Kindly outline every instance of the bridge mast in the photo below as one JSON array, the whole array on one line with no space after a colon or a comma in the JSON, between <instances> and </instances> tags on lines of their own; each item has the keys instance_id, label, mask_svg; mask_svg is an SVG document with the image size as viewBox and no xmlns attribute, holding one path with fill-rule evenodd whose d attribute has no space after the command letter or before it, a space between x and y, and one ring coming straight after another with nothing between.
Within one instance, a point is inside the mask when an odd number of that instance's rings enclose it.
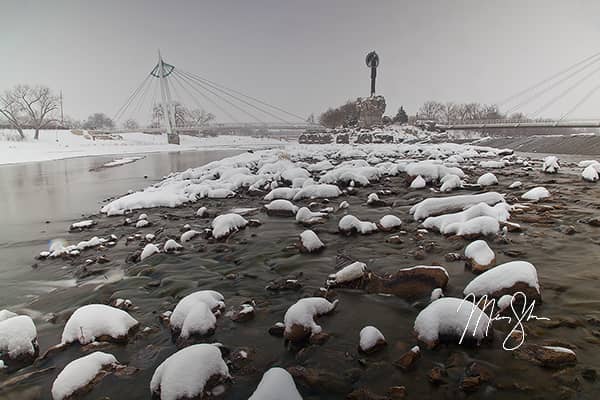
<instances>
[{"instance_id":1,"label":"bridge mast","mask_svg":"<svg viewBox=\"0 0 600 400\"><path fill-rule=\"evenodd\" d=\"M158 54L158 72L161 94L163 115L165 120L168 139L168 144L180 144L179 135L174 131L175 125L174 111L168 81L164 78L168 75L165 69L165 64L162 58L159 49Z\"/></svg>"}]
</instances>

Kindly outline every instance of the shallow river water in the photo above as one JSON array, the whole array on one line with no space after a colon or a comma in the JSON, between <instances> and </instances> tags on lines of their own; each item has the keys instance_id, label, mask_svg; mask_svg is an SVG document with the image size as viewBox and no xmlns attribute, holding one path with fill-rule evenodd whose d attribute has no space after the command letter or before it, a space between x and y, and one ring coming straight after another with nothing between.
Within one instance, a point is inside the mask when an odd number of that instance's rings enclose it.
<instances>
[{"instance_id":1,"label":"shallow river water","mask_svg":"<svg viewBox=\"0 0 600 400\"><path fill-rule=\"evenodd\" d=\"M533 172L511 167L493 171L501 183L492 189L507 194L508 203L516 203L525 189L544 185L553 195L544 204L555 208L538 214L536 222L524 222L515 214L512 220L523 225L524 232L509 233L509 242L488 240L496 254L497 264L519 259L533 263L538 271L544 302L535 309L537 315L551 318L553 323L527 322L527 343L562 344L575 348L578 360L576 367L559 370L540 368L500 348L508 326L498 325L494 342L477 347L441 345L436 350L424 350L414 369L404 372L391 364L417 343L412 331L415 315L429 303L427 298L412 303L394 296L369 295L359 290L335 289L339 304L335 313L319 318L319 323L331 337L325 344L296 348L287 347L282 338L268 335L268 328L282 319L287 308L301 297L315 294L344 257L364 261L373 272L390 272L417 265L443 265L451 275L445 295L461 297L463 288L474 276L461 261L445 261L448 252L463 253L467 240L449 240L436 233L417 234L418 225L408 214L409 207L427 196L440 195L408 190L403 175L385 180L319 206L336 205L344 199L350 203L349 209L312 228L328 247L316 255L301 254L295 246L299 235L305 228L294 223L292 218L269 216L259 210L251 217L260 219L263 225L244 229L222 242L196 238L178 255L160 254L138 263L127 262L126 257L144 245L138 240L126 242L124 236L158 232L157 241L167 236L178 237L185 223L200 231L210 225L211 218L196 218L195 209L206 205L213 216L236 207L261 207L263 199L245 194L231 200L206 200L181 208L144 210L153 226L141 229L123 225L123 217L93 216L99 224L86 232L68 233L69 224L97 211L99 199L147 185L169 171L150 169L165 155L154 155L130 165L98 171L98 177L80 179L75 172L67 180L70 185L93 187L94 194L80 191L76 199L64 192L51 199L58 174L65 169L60 163L78 163L70 169L83 172L103 162L97 159L67 160L52 166L27 165L9 172L0 166L3 208L8 218L1 229L0 307L32 316L37 325L41 352L58 342L66 320L77 307L91 303L107 303L117 298L130 298L135 307L128 311L147 329L124 345L110 344L99 348L140 371L128 377L107 376L85 398L149 399L149 383L156 366L178 349L158 315L173 308L181 297L197 289L214 289L224 294L228 309L250 299L256 302L255 318L247 322L234 322L226 316L219 317L217 331L204 342L220 342L233 350L245 349L250 356L232 371L233 379L222 399L247 399L269 366L300 366L321 370L326 377L310 384L296 380L304 399L341 399L354 389L363 387L383 396L391 386L405 386L408 399L486 398L491 399L546 399L563 398L596 399L600 396L600 383L590 378L589 369L600 370L600 228L581 223L582 219L600 215L600 185L581 182L578 168L566 165L558 176L541 174L537 163ZM2 388L2 380L13 375L0 376L0 399L49 399L52 382L67 362L95 350L74 345L12 375L51 368L20 383ZM403 220L402 243L387 243L388 233L346 237L337 234L337 221L346 212L374 222L385 214L395 214ZM112 234L121 238L115 247L105 250L92 250L73 260L34 260L34 255L47 248L47 239L62 237L71 243ZM376 325L386 337L389 346L375 355L365 356L357 352L359 330L366 325ZM493 371L492 383L483 383L473 395L458 388L468 362L476 361ZM224 156L215 152L201 156L190 153L177 160L164 159L174 171ZM271 281L287 277L297 278L302 287L297 290L275 291L265 290ZM369 208L364 204L368 194L385 188L393 193L381 197L389 205ZM444 366L448 374L444 385L430 385L426 374L435 366ZM106 254L111 262L83 269L85 258ZM507 188L515 180L522 180L525 188L513 191ZM485 171L476 166L469 174L475 178ZM37 262L37 268L23 273L19 270ZM45 281L62 282L63 288L55 288ZM15 184L7 202L4 193ZM473 193L460 189L450 195ZM29 223L37 226L34 237Z\"/></svg>"}]
</instances>

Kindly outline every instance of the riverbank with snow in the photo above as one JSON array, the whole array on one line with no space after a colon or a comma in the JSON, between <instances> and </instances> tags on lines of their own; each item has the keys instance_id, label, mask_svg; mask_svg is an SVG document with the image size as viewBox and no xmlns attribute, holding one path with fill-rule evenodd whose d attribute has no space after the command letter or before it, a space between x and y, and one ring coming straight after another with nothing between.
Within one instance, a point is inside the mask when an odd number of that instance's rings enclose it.
<instances>
[{"instance_id":1,"label":"riverbank with snow","mask_svg":"<svg viewBox=\"0 0 600 400\"><path fill-rule=\"evenodd\" d=\"M39 140L33 140L33 131L25 130L25 140L19 140L15 130L0 130L0 165L54 160L90 156L140 154L158 152L169 152L203 150L226 150L230 149L251 150L279 147L286 145L287 141L271 138L261 138L246 136L195 137L181 134L181 145L168 144L166 134L123 133L112 135L112 139L94 139L85 133L75 134L68 130L54 130L41 131Z\"/></svg>"}]
</instances>

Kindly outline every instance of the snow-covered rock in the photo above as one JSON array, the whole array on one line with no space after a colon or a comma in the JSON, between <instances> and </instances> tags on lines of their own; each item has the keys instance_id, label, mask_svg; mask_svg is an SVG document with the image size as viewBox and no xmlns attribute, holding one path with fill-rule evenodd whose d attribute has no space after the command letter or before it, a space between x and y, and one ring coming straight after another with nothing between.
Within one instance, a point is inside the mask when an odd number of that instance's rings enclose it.
<instances>
[{"instance_id":1,"label":"snow-covered rock","mask_svg":"<svg viewBox=\"0 0 600 400\"><path fill-rule=\"evenodd\" d=\"M147 258L153 255L153 254L160 253L160 252L159 248L155 245L151 243L147 243L149 244L146 244L140 255L140 260L142 261Z\"/></svg>"},{"instance_id":2,"label":"snow-covered rock","mask_svg":"<svg viewBox=\"0 0 600 400\"><path fill-rule=\"evenodd\" d=\"M135 227L138 228L142 228L150 225L150 223L149 221L145 219L140 219L142 220L137 221Z\"/></svg>"},{"instance_id":3,"label":"snow-covered rock","mask_svg":"<svg viewBox=\"0 0 600 400\"><path fill-rule=\"evenodd\" d=\"M470 301L457 298L447 297L443 297L431 303L417 315L414 324L414 329L419 340L425 342L429 348L435 347L442 338L448 340L458 342L465 331L464 342L476 341L478 343L485 339L487 336L492 334L491 327L488 331L488 324L491 324L489 317L474 304Z\"/></svg>"},{"instance_id":4,"label":"snow-covered rock","mask_svg":"<svg viewBox=\"0 0 600 400\"><path fill-rule=\"evenodd\" d=\"M285 338L293 342L303 341L311 335L320 333L322 330L321 326L317 325L314 319L317 316L329 313L336 307L338 300L332 302L320 297L302 298L288 308L284 316L284 321L285 327L284 334Z\"/></svg>"},{"instance_id":5,"label":"snow-covered rock","mask_svg":"<svg viewBox=\"0 0 600 400\"><path fill-rule=\"evenodd\" d=\"M488 160L490 161L481 161L479 164L480 167L485 168L489 168L496 169L505 167L508 163L504 160L500 161Z\"/></svg>"},{"instance_id":6,"label":"snow-covered rock","mask_svg":"<svg viewBox=\"0 0 600 400\"><path fill-rule=\"evenodd\" d=\"M456 213L440 215L435 217L429 217L423 222L423 226L427 229L435 229L444 234L449 234L454 233L467 222L475 218L486 216L494 219L498 222L506 222L510 216L510 206L504 202L500 202L492 207L484 203L476 204L462 211Z\"/></svg>"},{"instance_id":7,"label":"snow-covered rock","mask_svg":"<svg viewBox=\"0 0 600 400\"><path fill-rule=\"evenodd\" d=\"M452 167L448 167L438 162L429 160L412 163L407 165L405 171L409 176L414 177L420 176L427 181L437 181L448 175L454 175L460 178L464 178L464 173L460 168Z\"/></svg>"},{"instance_id":8,"label":"snow-covered rock","mask_svg":"<svg viewBox=\"0 0 600 400\"><path fill-rule=\"evenodd\" d=\"M338 225L339 231L348 235L353 233L368 234L377 231L377 227L375 223L367 221L362 221L352 215L346 215L339 220Z\"/></svg>"},{"instance_id":9,"label":"snow-covered rock","mask_svg":"<svg viewBox=\"0 0 600 400\"><path fill-rule=\"evenodd\" d=\"M180 239L181 243L183 243L187 242L191 240L197 236L200 235L200 232L196 231L197 230L190 229L181 234Z\"/></svg>"},{"instance_id":10,"label":"snow-covered rock","mask_svg":"<svg viewBox=\"0 0 600 400\"><path fill-rule=\"evenodd\" d=\"M379 221L378 228L384 231L389 231L397 228L401 226L402 222L401 219L394 215L384 215Z\"/></svg>"},{"instance_id":11,"label":"snow-covered rock","mask_svg":"<svg viewBox=\"0 0 600 400\"><path fill-rule=\"evenodd\" d=\"M428 198L414 205L409 211L415 220L420 220L433 215L437 215L453 211L461 210L466 208L483 202L489 205L494 205L501 202L504 202L504 198L501 194L494 192L487 192L475 195L464 195L445 197Z\"/></svg>"},{"instance_id":12,"label":"snow-covered rock","mask_svg":"<svg viewBox=\"0 0 600 400\"><path fill-rule=\"evenodd\" d=\"M204 399L207 393L230 378L228 367L222 357L221 352L217 346L212 344L197 344L182 349L172 355L160 364L153 374L150 385L151 394L163 400L181 400L195 398Z\"/></svg>"},{"instance_id":13,"label":"snow-covered rock","mask_svg":"<svg viewBox=\"0 0 600 400\"><path fill-rule=\"evenodd\" d=\"M377 351L386 345L386 340L384 336L380 331L380 330L373 326L366 326L361 329L359 336L359 350L363 352L368 354L373 353Z\"/></svg>"},{"instance_id":14,"label":"snow-covered rock","mask_svg":"<svg viewBox=\"0 0 600 400\"><path fill-rule=\"evenodd\" d=\"M100 352L95 352L77 359L67 364L54 381L51 391L53 400L60 400L69 399L82 394L91 389L91 385L96 381L96 378L116 367L118 363L117 359L111 354Z\"/></svg>"},{"instance_id":15,"label":"snow-covered rock","mask_svg":"<svg viewBox=\"0 0 600 400\"><path fill-rule=\"evenodd\" d=\"M288 200L282 199L277 199L272 201L264 206L267 211L268 215L290 216L294 216L298 210L298 207Z\"/></svg>"},{"instance_id":16,"label":"snow-covered rock","mask_svg":"<svg viewBox=\"0 0 600 400\"><path fill-rule=\"evenodd\" d=\"M318 212L312 212L309 208L305 207L301 207L296 213L296 222L303 224L310 225L318 223L324 222L324 217L326 217L328 213Z\"/></svg>"},{"instance_id":17,"label":"snow-covered rock","mask_svg":"<svg viewBox=\"0 0 600 400\"><path fill-rule=\"evenodd\" d=\"M493 267L494 267L496 258L494 253L492 250L484 240L477 240L466 246L464 254L467 262L473 271L478 273L483 272Z\"/></svg>"},{"instance_id":18,"label":"snow-covered rock","mask_svg":"<svg viewBox=\"0 0 600 400\"><path fill-rule=\"evenodd\" d=\"M314 184L312 185L304 186L294 195L293 200L295 201L300 200L306 198L332 198L340 196L342 193L340 189L336 185L328 184Z\"/></svg>"},{"instance_id":19,"label":"snow-covered rock","mask_svg":"<svg viewBox=\"0 0 600 400\"><path fill-rule=\"evenodd\" d=\"M548 156L544 158L542 166L542 171L548 173L557 173L560 168L559 161L559 159L555 156Z\"/></svg>"},{"instance_id":20,"label":"snow-covered rock","mask_svg":"<svg viewBox=\"0 0 600 400\"><path fill-rule=\"evenodd\" d=\"M97 223L93 220L85 220L74 223L70 226L70 230L82 230L93 226Z\"/></svg>"},{"instance_id":21,"label":"snow-covered rock","mask_svg":"<svg viewBox=\"0 0 600 400\"><path fill-rule=\"evenodd\" d=\"M208 215L208 211L207 207L203 207L205 206L201 207L196 211L196 216L199 217L206 217Z\"/></svg>"},{"instance_id":22,"label":"snow-covered rock","mask_svg":"<svg viewBox=\"0 0 600 400\"><path fill-rule=\"evenodd\" d=\"M521 198L528 200L534 201L538 201L551 196L549 192L546 188L542 187L536 187L532 189L531 189L522 195Z\"/></svg>"},{"instance_id":23,"label":"snow-covered rock","mask_svg":"<svg viewBox=\"0 0 600 400\"><path fill-rule=\"evenodd\" d=\"M240 229L244 228L248 223L248 221L238 214L232 213L217 216L212 222L212 229L213 227L212 235L217 239L223 238Z\"/></svg>"},{"instance_id":24,"label":"snow-covered rock","mask_svg":"<svg viewBox=\"0 0 600 400\"><path fill-rule=\"evenodd\" d=\"M582 178L585 180L589 181L594 182L598 180L600 176L598 169L595 165L587 165L589 166L585 167L581 174ZM600 164L597 165L600 166Z\"/></svg>"},{"instance_id":25,"label":"snow-covered rock","mask_svg":"<svg viewBox=\"0 0 600 400\"><path fill-rule=\"evenodd\" d=\"M412 181L410 185L410 188L413 189L422 189L426 187L426 182L421 175L417 175Z\"/></svg>"},{"instance_id":26,"label":"snow-covered rock","mask_svg":"<svg viewBox=\"0 0 600 400\"><path fill-rule=\"evenodd\" d=\"M180 250L184 247L178 243L174 240L172 239L168 239L165 243L163 248L165 252L173 252L179 250Z\"/></svg>"},{"instance_id":27,"label":"snow-covered rock","mask_svg":"<svg viewBox=\"0 0 600 400\"><path fill-rule=\"evenodd\" d=\"M315 252L324 248L325 246L314 231L310 230L306 230L301 233L300 237L301 249L306 252L310 253Z\"/></svg>"},{"instance_id":28,"label":"snow-covered rock","mask_svg":"<svg viewBox=\"0 0 600 400\"><path fill-rule=\"evenodd\" d=\"M488 186L494 185L498 184L498 181L495 175L491 173L485 173L478 178L477 183L478 184L483 187Z\"/></svg>"},{"instance_id":29,"label":"snow-covered rock","mask_svg":"<svg viewBox=\"0 0 600 400\"><path fill-rule=\"evenodd\" d=\"M432 290L430 297L430 302L432 302L438 299L443 297L444 295L442 288L434 288L436 289Z\"/></svg>"},{"instance_id":30,"label":"snow-covered rock","mask_svg":"<svg viewBox=\"0 0 600 400\"><path fill-rule=\"evenodd\" d=\"M224 298L221 293L211 290L202 290L190 294L181 299L170 316L169 323L171 328L174 333L178 334L181 338L186 339L193 335L207 336L213 333L216 327L216 318L213 312L220 310L225 308Z\"/></svg>"},{"instance_id":31,"label":"snow-covered rock","mask_svg":"<svg viewBox=\"0 0 600 400\"><path fill-rule=\"evenodd\" d=\"M1 310L0 311L0 322L13 317L17 316L18 314L15 313L5 309Z\"/></svg>"},{"instance_id":32,"label":"snow-covered rock","mask_svg":"<svg viewBox=\"0 0 600 400\"><path fill-rule=\"evenodd\" d=\"M357 261L350 264L338 271L334 274L330 275L327 282L329 286L339 285L345 283L353 281L359 279L363 278L366 272L366 264L358 261Z\"/></svg>"},{"instance_id":33,"label":"snow-covered rock","mask_svg":"<svg viewBox=\"0 0 600 400\"><path fill-rule=\"evenodd\" d=\"M88 344L94 341L116 341L121 342L127 340L130 333L139 325L138 321L133 318L126 312L116 308L101 304L90 304L79 308L74 312L68 320L64 328L62 335L61 344L67 344L75 342L82 344Z\"/></svg>"},{"instance_id":34,"label":"snow-covered rock","mask_svg":"<svg viewBox=\"0 0 600 400\"><path fill-rule=\"evenodd\" d=\"M301 190L298 188L292 188L282 187L280 188L276 188L272 190L266 195L264 196L264 200L271 201L277 199L293 200L294 196Z\"/></svg>"},{"instance_id":35,"label":"snow-covered rock","mask_svg":"<svg viewBox=\"0 0 600 400\"><path fill-rule=\"evenodd\" d=\"M475 295L478 298L485 295L498 299L504 295L512 295L518 291L524 292L527 297L528 301L541 299L540 288L538 280L537 270L531 263L524 261L512 261L497 266L483 273L472 280L465 288L463 292L465 296L471 294Z\"/></svg>"},{"instance_id":36,"label":"snow-covered rock","mask_svg":"<svg viewBox=\"0 0 600 400\"><path fill-rule=\"evenodd\" d=\"M15 360L26 363L33 362L39 351L37 339L37 331L34 322L29 316L23 315L18 315L4 309L0 321L0 361L8 365L11 360Z\"/></svg>"},{"instance_id":37,"label":"snow-covered rock","mask_svg":"<svg viewBox=\"0 0 600 400\"><path fill-rule=\"evenodd\" d=\"M451 191L462 187L462 182L459 176L452 174L448 174L443 177L439 181L443 184L440 188L441 193L442 192L449 192Z\"/></svg>"},{"instance_id":38,"label":"snow-covered rock","mask_svg":"<svg viewBox=\"0 0 600 400\"><path fill-rule=\"evenodd\" d=\"M512 183L511 183L508 188L511 189L516 189L521 187L522 186L522 182L520 181L516 181Z\"/></svg>"},{"instance_id":39,"label":"snow-covered rock","mask_svg":"<svg viewBox=\"0 0 600 400\"><path fill-rule=\"evenodd\" d=\"M500 226L498 221L496 218L488 216L481 216L462 222L456 222L446 225L442 233L447 234L468 237L473 237L490 235L494 235L500 231Z\"/></svg>"},{"instance_id":40,"label":"snow-covered rock","mask_svg":"<svg viewBox=\"0 0 600 400\"><path fill-rule=\"evenodd\" d=\"M248 400L302 400L300 393L298 391L292 376L285 369L278 367L273 367L266 371L256 389Z\"/></svg>"}]
</instances>

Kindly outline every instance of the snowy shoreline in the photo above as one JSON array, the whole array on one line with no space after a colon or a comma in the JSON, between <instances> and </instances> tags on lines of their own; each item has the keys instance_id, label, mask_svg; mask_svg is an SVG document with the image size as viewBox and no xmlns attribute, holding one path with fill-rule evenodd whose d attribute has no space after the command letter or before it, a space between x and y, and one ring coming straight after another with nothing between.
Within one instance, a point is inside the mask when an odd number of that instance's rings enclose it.
<instances>
[{"instance_id":1,"label":"snowy shoreline","mask_svg":"<svg viewBox=\"0 0 600 400\"><path fill-rule=\"evenodd\" d=\"M67 130L53 131L43 131L38 142L32 139L33 132L25 131L26 139L22 141L14 140L16 132L9 130L0 130L0 165L11 165L85 157L130 155L169 152L217 150L253 150L285 146L288 142L272 138L261 138L242 136L194 137L185 135L181 135L181 145L168 144L165 135L150 135L142 133L132 133L118 134L122 139L112 140L92 140L83 135L76 135Z\"/></svg>"}]
</instances>

